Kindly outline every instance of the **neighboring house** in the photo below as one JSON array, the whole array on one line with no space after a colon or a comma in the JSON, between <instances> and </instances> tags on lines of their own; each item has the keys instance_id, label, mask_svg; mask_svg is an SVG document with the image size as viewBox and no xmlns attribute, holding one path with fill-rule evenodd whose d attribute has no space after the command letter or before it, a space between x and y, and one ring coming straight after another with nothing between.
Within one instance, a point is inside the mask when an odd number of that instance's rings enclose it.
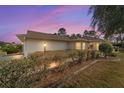
<instances>
[{"instance_id":1,"label":"neighboring house","mask_svg":"<svg viewBox=\"0 0 124 93\"><path fill-rule=\"evenodd\" d=\"M97 38L89 37L91 38L86 37L80 38L74 38L67 36L63 36L51 34L44 33L31 31L28 31L27 34L18 34L17 36L23 43L23 48L24 56L26 57L31 53L38 51L51 51L60 50L75 49L85 50L86 49L91 49L98 50L99 45L103 40Z\"/></svg>"}]
</instances>

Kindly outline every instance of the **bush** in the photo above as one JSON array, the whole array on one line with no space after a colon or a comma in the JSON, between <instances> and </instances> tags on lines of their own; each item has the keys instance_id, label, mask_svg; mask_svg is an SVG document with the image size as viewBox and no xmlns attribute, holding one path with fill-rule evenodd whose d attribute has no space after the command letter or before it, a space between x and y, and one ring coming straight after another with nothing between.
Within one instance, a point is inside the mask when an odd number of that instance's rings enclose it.
<instances>
[{"instance_id":1,"label":"bush","mask_svg":"<svg viewBox=\"0 0 124 93\"><path fill-rule=\"evenodd\" d=\"M56 54L53 55L52 60L56 62L59 61L61 61L63 59L62 55L60 55L56 53Z\"/></svg>"},{"instance_id":2,"label":"bush","mask_svg":"<svg viewBox=\"0 0 124 93\"><path fill-rule=\"evenodd\" d=\"M1 49L0 52L0 56L8 55L7 54L7 53L2 51Z\"/></svg>"},{"instance_id":3,"label":"bush","mask_svg":"<svg viewBox=\"0 0 124 93\"><path fill-rule=\"evenodd\" d=\"M96 57L96 52L97 51L93 50L91 52L91 59L97 58Z\"/></svg>"},{"instance_id":4,"label":"bush","mask_svg":"<svg viewBox=\"0 0 124 93\"><path fill-rule=\"evenodd\" d=\"M95 59L100 57L100 52L95 50L91 50L90 52L91 56L91 59Z\"/></svg>"},{"instance_id":5,"label":"bush","mask_svg":"<svg viewBox=\"0 0 124 93\"><path fill-rule=\"evenodd\" d=\"M89 51L86 51L86 60L92 59L91 58L91 50L87 50Z\"/></svg>"},{"instance_id":6,"label":"bush","mask_svg":"<svg viewBox=\"0 0 124 93\"><path fill-rule=\"evenodd\" d=\"M110 55L110 56L114 57L118 57L117 56L118 53L116 52L112 52Z\"/></svg>"},{"instance_id":7,"label":"bush","mask_svg":"<svg viewBox=\"0 0 124 93\"><path fill-rule=\"evenodd\" d=\"M1 48L1 49L3 52L7 52L7 54L16 53L20 51L17 46L15 46L10 44L8 45L3 45Z\"/></svg>"},{"instance_id":8,"label":"bush","mask_svg":"<svg viewBox=\"0 0 124 93\"><path fill-rule=\"evenodd\" d=\"M8 63L2 66L0 70L0 87L15 87L15 83L21 75L25 73L27 67L27 63L26 65L27 61L26 63L22 63L22 65L19 61L19 63L15 63L9 62L11 63Z\"/></svg>"},{"instance_id":9,"label":"bush","mask_svg":"<svg viewBox=\"0 0 124 93\"><path fill-rule=\"evenodd\" d=\"M77 52L78 62L81 63L82 62L85 56L85 52L80 50Z\"/></svg>"},{"instance_id":10,"label":"bush","mask_svg":"<svg viewBox=\"0 0 124 93\"><path fill-rule=\"evenodd\" d=\"M96 51L96 58L99 58L100 56L100 52L98 51Z\"/></svg>"},{"instance_id":11,"label":"bush","mask_svg":"<svg viewBox=\"0 0 124 93\"><path fill-rule=\"evenodd\" d=\"M99 49L104 55L106 57L110 54L112 53L113 49L112 45L108 43L103 43L99 45Z\"/></svg>"},{"instance_id":12,"label":"bush","mask_svg":"<svg viewBox=\"0 0 124 93\"><path fill-rule=\"evenodd\" d=\"M68 57L70 57L71 58L73 62L77 61L75 60L77 56L77 52L75 51L69 51L68 53Z\"/></svg>"},{"instance_id":13,"label":"bush","mask_svg":"<svg viewBox=\"0 0 124 93\"><path fill-rule=\"evenodd\" d=\"M39 61L42 56L43 56L43 52L39 51L32 53L27 57L30 59L34 61Z\"/></svg>"},{"instance_id":14,"label":"bush","mask_svg":"<svg viewBox=\"0 0 124 93\"><path fill-rule=\"evenodd\" d=\"M9 62L5 64L1 64L0 69L0 87L5 87L9 88L12 87L10 88L15 87L29 87L30 84L34 81L37 81L35 80L41 77L33 77L35 73L36 74L38 72L42 72L40 73L44 74L43 72L47 70L44 70L44 68L40 66L39 68L37 64L37 63L29 59L25 59L21 60L17 60L19 61L13 60L13 62ZM32 82L31 81L29 82L28 80L32 80ZM25 79L26 76L28 79Z\"/></svg>"},{"instance_id":15,"label":"bush","mask_svg":"<svg viewBox=\"0 0 124 93\"><path fill-rule=\"evenodd\" d=\"M118 52L119 50L119 48L115 46L114 47L115 52Z\"/></svg>"}]
</instances>

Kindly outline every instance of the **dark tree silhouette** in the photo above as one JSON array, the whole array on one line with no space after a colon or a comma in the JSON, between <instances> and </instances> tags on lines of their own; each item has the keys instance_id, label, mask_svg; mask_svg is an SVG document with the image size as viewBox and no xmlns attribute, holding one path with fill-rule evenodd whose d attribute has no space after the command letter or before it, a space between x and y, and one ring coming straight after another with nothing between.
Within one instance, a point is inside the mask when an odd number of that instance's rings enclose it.
<instances>
[{"instance_id":1,"label":"dark tree silhouette","mask_svg":"<svg viewBox=\"0 0 124 93\"><path fill-rule=\"evenodd\" d=\"M66 35L66 29L64 28L60 28L58 31L58 35Z\"/></svg>"},{"instance_id":2,"label":"dark tree silhouette","mask_svg":"<svg viewBox=\"0 0 124 93\"><path fill-rule=\"evenodd\" d=\"M109 5L99 5L101 6L97 5L93 5L95 6L91 6L89 10L89 14L91 13L93 14L92 19L91 25L93 28L97 28L97 30L101 32L101 33L105 35L105 38L107 38L112 35L115 34L120 34L124 33L124 6L120 5L111 5L113 6Z\"/></svg>"}]
</instances>

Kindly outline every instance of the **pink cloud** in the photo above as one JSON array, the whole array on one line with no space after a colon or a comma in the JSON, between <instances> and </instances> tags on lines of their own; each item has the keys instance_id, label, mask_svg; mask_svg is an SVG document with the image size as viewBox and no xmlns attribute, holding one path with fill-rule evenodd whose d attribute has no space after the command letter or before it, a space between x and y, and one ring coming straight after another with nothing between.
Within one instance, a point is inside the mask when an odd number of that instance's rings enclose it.
<instances>
[{"instance_id":1,"label":"pink cloud","mask_svg":"<svg viewBox=\"0 0 124 93\"><path fill-rule=\"evenodd\" d=\"M48 24L51 18L52 19L54 17L55 17L60 14L69 12L74 11L78 9L82 9L82 6L71 6L73 5L69 6L63 6L65 5L61 6L60 6L56 9L47 13L42 17L41 16L40 20L38 19L35 23L34 21L30 27L30 29L40 27L42 25L46 24L47 23ZM35 25L34 26L34 24L35 24Z\"/></svg>"}]
</instances>

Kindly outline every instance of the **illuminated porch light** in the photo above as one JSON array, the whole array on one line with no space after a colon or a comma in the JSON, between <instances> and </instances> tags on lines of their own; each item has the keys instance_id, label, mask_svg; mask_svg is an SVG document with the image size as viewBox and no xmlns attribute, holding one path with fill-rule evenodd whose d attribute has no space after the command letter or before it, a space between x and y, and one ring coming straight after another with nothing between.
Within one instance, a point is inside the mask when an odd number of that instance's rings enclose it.
<instances>
[{"instance_id":1,"label":"illuminated porch light","mask_svg":"<svg viewBox=\"0 0 124 93\"><path fill-rule=\"evenodd\" d=\"M43 44L44 49L44 53L46 51L46 47L47 45L45 41Z\"/></svg>"},{"instance_id":2,"label":"illuminated porch light","mask_svg":"<svg viewBox=\"0 0 124 93\"><path fill-rule=\"evenodd\" d=\"M46 47L46 43L44 43L43 46Z\"/></svg>"}]
</instances>

